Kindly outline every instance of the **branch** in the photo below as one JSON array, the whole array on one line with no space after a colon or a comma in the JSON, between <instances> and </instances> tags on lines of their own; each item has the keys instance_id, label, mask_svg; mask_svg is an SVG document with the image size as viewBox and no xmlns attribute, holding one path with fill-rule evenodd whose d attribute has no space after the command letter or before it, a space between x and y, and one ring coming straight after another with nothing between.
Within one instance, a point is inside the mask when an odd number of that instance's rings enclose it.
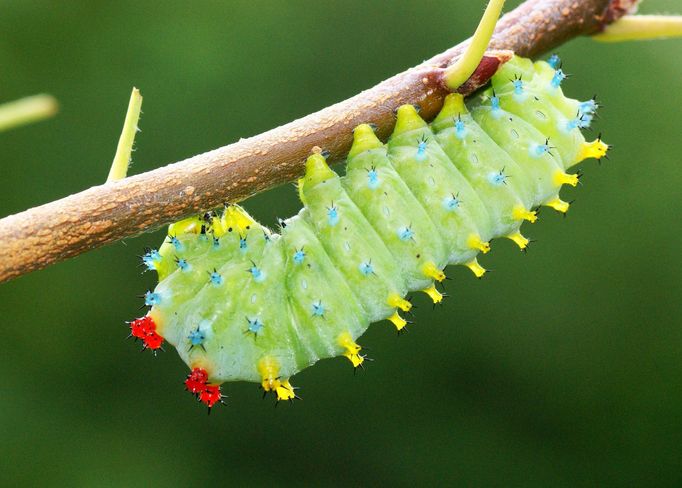
<instances>
[{"instance_id":1,"label":"branch","mask_svg":"<svg viewBox=\"0 0 682 488\"><path fill-rule=\"evenodd\" d=\"M462 55L470 41L466 41L349 99L270 131L152 171L105 184L0 220L0 283L95 248L149 230L191 214L217 207L226 201L235 202L277 185L294 180L303 174L305 158L316 145L330 151L330 161L342 161L351 145L353 127L361 123L374 122L379 137L388 137L394 124L394 109L403 104L420 104L423 118L432 118L439 109L447 92L441 81L443 70ZM528 0L499 21L490 45L490 49L508 49L527 57L533 57L555 48L573 37L600 32L608 22L621 18L637 0ZM482 64L472 78L488 79L497 67ZM459 91L469 93L478 86L470 79Z\"/></svg>"}]
</instances>

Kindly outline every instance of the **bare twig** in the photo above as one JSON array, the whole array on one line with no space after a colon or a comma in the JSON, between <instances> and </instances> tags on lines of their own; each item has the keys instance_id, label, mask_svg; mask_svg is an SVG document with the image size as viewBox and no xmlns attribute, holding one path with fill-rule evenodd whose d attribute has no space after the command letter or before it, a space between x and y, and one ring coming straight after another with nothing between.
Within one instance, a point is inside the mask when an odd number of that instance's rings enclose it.
<instances>
[{"instance_id":1,"label":"bare twig","mask_svg":"<svg viewBox=\"0 0 682 488\"><path fill-rule=\"evenodd\" d=\"M226 201L239 201L266 189L295 179L303 173L303 160L315 145L330 150L331 160L342 160L352 141L351 129L360 123L371 122L378 126L378 136L387 137L394 124L394 108L406 103L420 104L424 118L432 118L441 105L446 92L441 80L443 69L459 58L469 41L454 47L347 100L270 131L150 172L108 183L0 220L0 282L10 279L97 247L155 228L184 216L215 207ZM528 0L500 20L490 45L490 49L510 49L521 55L532 57L552 49L573 37L600 32L606 23L616 20L636 4L636 0ZM484 82L498 66L487 57L472 77ZM475 82L468 82L459 90L467 93L478 86Z\"/></svg>"}]
</instances>

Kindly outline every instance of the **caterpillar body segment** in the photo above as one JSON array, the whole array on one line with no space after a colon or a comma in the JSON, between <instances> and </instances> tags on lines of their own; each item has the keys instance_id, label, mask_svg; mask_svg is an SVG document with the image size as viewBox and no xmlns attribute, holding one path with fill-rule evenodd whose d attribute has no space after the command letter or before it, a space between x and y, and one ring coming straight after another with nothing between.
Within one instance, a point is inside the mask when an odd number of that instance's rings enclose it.
<instances>
[{"instance_id":1,"label":"caterpillar body segment","mask_svg":"<svg viewBox=\"0 0 682 488\"><path fill-rule=\"evenodd\" d=\"M424 272L424 268L431 265L441 270L447 263L447 249L436 224L414 196L408 186L401 178L393 166L387 152L387 148L380 143L368 125L362 125L355 129L357 136L355 148L348 160L343 185L347 193L361 210L366 220L371 223L391 254L391 260L397 264L406 289L416 290L429 287L433 279ZM374 145L373 138L380 146L361 151L363 145Z\"/></svg>"},{"instance_id":2,"label":"caterpillar body segment","mask_svg":"<svg viewBox=\"0 0 682 488\"><path fill-rule=\"evenodd\" d=\"M403 180L424 209L436 223L440 237L446 246L448 264L459 264L471 261L480 251L487 252L487 243L493 235L489 233L490 225L490 217L486 207L473 187L458 168L454 165L438 143L432 130L418 115L414 107L407 105L398 108L396 127L388 142L388 153L392 163ZM420 145L425 148L420 156Z\"/></svg>"},{"instance_id":3,"label":"caterpillar body segment","mask_svg":"<svg viewBox=\"0 0 682 488\"><path fill-rule=\"evenodd\" d=\"M582 102L565 98L560 88L565 75L553 57L549 63L513 58L492 79L490 88L466 103L460 94L449 94L437 118L429 126L411 105L398 107L395 129L386 144L377 139L369 125L359 125L354 132L354 143L348 155L346 176L340 177L328 167L323 154L316 153L307 158L305 175L299 182L299 193L305 207L296 215L280 222L281 230L277 235L259 224L238 206L228 206L220 217L210 213L173 224L161 248L143 255L143 264L159 273L159 285L144 296L150 313L131 323L131 335L144 341L145 348L159 349L163 338L175 347L191 369L185 387L209 408L222 400L219 384L239 380L259 383L265 392L273 392L279 401L298 398L289 378L322 358L343 356L357 369L367 360L357 341L371 323L388 319L400 332L408 323L402 315L411 310L411 303L404 298L409 291L423 291L437 304L444 298L435 285L445 279L444 268L449 264L466 266L479 278L485 273L476 256L489 251L491 239L506 237L525 250L529 242L519 231L523 223L536 221L536 208L544 205L566 213L569 205L558 197L562 185L577 183L577 177L565 171L587 157L602 157L609 147L599 140L587 144L580 131L597 109L595 100Z\"/></svg>"},{"instance_id":4,"label":"caterpillar body segment","mask_svg":"<svg viewBox=\"0 0 682 488\"><path fill-rule=\"evenodd\" d=\"M282 229L282 239L287 257L286 284L289 294L289 303L291 315L298 327L301 341L309 351L309 364L313 363L320 358L333 357L341 353L342 349L337 343L338 335L343 331L350 331L354 337L358 337L364 331L369 318L354 294L352 287L327 253L317 236L315 228L311 225L304 209L296 216L286 220Z\"/></svg>"},{"instance_id":5,"label":"caterpillar body segment","mask_svg":"<svg viewBox=\"0 0 682 488\"><path fill-rule=\"evenodd\" d=\"M342 186L340 177L328 168L322 154L314 154L308 159L306 176L301 190L308 211L307 215L316 230L319 239L327 253L348 282L356 298L367 314L367 318L372 322L386 318L391 312L385 298L394 293L404 296L408 292L398 264L373 226L365 217ZM332 174L325 179L316 173L328 171Z\"/></svg>"},{"instance_id":6,"label":"caterpillar body segment","mask_svg":"<svg viewBox=\"0 0 682 488\"><path fill-rule=\"evenodd\" d=\"M517 230L525 219L533 220L529 213L532 202L531 189L519 165L501 148L491 139L475 121L464 104L462 96L451 96L441 113L441 120L434 124L438 142L452 161L456 161L464 174L474 187L485 205L491 218L491 227L488 233L494 237L506 235Z\"/></svg>"}]
</instances>

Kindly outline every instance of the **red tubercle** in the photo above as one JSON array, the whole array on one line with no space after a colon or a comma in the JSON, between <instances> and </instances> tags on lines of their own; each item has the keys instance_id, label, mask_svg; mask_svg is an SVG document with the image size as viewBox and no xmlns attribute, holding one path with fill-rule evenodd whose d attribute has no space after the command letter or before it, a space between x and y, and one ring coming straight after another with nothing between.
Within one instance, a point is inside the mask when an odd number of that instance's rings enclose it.
<instances>
[{"instance_id":1,"label":"red tubercle","mask_svg":"<svg viewBox=\"0 0 682 488\"><path fill-rule=\"evenodd\" d=\"M200 368L194 368L191 372L187 377L184 383L188 392L195 394L199 394L206 388L208 379L208 374L204 369Z\"/></svg>"},{"instance_id":2,"label":"red tubercle","mask_svg":"<svg viewBox=\"0 0 682 488\"><path fill-rule=\"evenodd\" d=\"M148 332L156 330L156 325L153 320L150 316L143 316L145 317L138 318L130 322L131 335L136 338L143 339Z\"/></svg>"},{"instance_id":3,"label":"red tubercle","mask_svg":"<svg viewBox=\"0 0 682 488\"><path fill-rule=\"evenodd\" d=\"M148 349L155 350L161 349L163 344L164 340L159 334L154 331L152 331L143 337L144 347Z\"/></svg>"},{"instance_id":4,"label":"red tubercle","mask_svg":"<svg viewBox=\"0 0 682 488\"><path fill-rule=\"evenodd\" d=\"M156 332L157 326L151 316L148 315L134 320L130 323L131 336L137 339L141 339L143 341L145 349L150 349L154 351L161 349L164 339Z\"/></svg>"},{"instance_id":5,"label":"red tubercle","mask_svg":"<svg viewBox=\"0 0 682 488\"><path fill-rule=\"evenodd\" d=\"M221 402L222 396L219 385L206 385L203 391L199 395L199 400L210 408L214 406L216 403Z\"/></svg>"},{"instance_id":6,"label":"red tubercle","mask_svg":"<svg viewBox=\"0 0 682 488\"><path fill-rule=\"evenodd\" d=\"M222 401L223 396L219 385L208 385L208 373L203 368L193 368L184 383L187 391L193 394L210 409L217 403Z\"/></svg>"}]
</instances>

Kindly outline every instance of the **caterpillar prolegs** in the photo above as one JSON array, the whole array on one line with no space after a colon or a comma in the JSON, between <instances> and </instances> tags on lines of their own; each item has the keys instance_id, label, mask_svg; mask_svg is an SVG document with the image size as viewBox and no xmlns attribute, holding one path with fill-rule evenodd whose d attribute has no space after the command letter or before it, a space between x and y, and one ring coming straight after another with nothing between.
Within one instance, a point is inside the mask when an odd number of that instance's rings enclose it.
<instances>
[{"instance_id":1,"label":"caterpillar prolegs","mask_svg":"<svg viewBox=\"0 0 682 488\"><path fill-rule=\"evenodd\" d=\"M242 208L230 204L220 216L211 212L172 224L160 249L147 252L142 259L147 268L158 272L159 284L143 296L150 313L131 323L131 333L153 351L161 347L164 339L175 347L191 371L185 382L186 388L210 408L221 399L220 383L240 380L260 383L265 391L274 391L277 400L293 400L297 395L289 380L294 374L324 358L344 356L357 368L366 360L357 341L371 323L388 319L400 331L407 325L403 316L412 306L404 297L411 291L423 290L436 304L444 298L435 285L445 279L444 268L448 265L466 265L479 278L486 272L475 256L489 251L492 238L507 237L524 250L529 242L519 231L523 221L536 222L536 208L543 205L565 213L569 205L558 197L563 184L576 185L579 177L566 171L584 159L604 157L609 147L599 139L586 143L580 129L589 127L598 105L594 99L582 102L565 97L560 86L566 77L556 56L536 63L516 56L500 68L486 90L465 102L460 94L450 94L431 125L421 119L416 108L408 104L397 108L395 130L384 145L367 123L356 127L343 178L329 168L321 151L307 158L305 175L299 182L299 194L304 206L298 214L282 222L277 234L252 219Z\"/></svg>"}]
</instances>

